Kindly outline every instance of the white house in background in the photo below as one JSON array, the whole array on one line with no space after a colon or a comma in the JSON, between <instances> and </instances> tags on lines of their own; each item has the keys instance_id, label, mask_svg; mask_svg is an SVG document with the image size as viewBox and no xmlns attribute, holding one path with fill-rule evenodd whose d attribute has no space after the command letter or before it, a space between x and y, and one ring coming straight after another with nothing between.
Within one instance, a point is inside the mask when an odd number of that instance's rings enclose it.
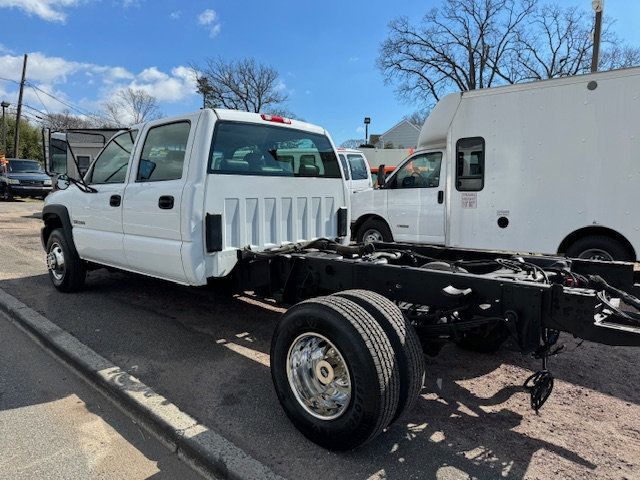
<instances>
[{"instance_id":1,"label":"white house in background","mask_svg":"<svg viewBox=\"0 0 640 480\"><path fill-rule=\"evenodd\" d=\"M394 148L399 149L416 148L420 132L420 128L412 123L407 119L403 119L398 123L381 135L371 135L374 145L378 148Z\"/></svg>"}]
</instances>

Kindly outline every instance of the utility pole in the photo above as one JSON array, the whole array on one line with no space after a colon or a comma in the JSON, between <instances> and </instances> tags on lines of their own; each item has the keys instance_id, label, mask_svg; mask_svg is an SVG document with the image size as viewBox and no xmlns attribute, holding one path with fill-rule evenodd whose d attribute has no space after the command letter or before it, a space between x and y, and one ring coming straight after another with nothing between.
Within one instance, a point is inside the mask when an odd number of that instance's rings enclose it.
<instances>
[{"instance_id":1,"label":"utility pole","mask_svg":"<svg viewBox=\"0 0 640 480\"><path fill-rule=\"evenodd\" d=\"M2 145L1 149L5 156L8 155L7 149L6 146L6 127L5 108L8 108L10 105L10 103L5 101L1 101L0 105L2 109Z\"/></svg>"},{"instance_id":2,"label":"utility pole","mask_svg":"<svg viewBox=\"0 0 640 480\"><path fill-rule=\"evenodd\" d=\"M13 154L15 158L19 158L19 136L21 113L22 107L23 93L25 81L26 74L27 60L27 54L24 54L22 74L19 93L19 97L17 107L16 121L14 143L14 149Z\"/></svg>"},{"instance_id":3,"label":"utility pole","mask_svg":"<svg viewBox=\"0 0 640 480\"><path fill-rule=\"evenodd\" d=\"M364 118L365 130L365 144L369 145L368 144L368 127L371 122L371 121L370 117L366 117Z\"/></svg>"},{"instance_id":4,"label":"utility pole","mask_svg":"<svg viewBox=\"0 0 640 480\"><path fill-rule=\"evenodd\" d=\"M603 9L604 0L592 0L592 6L595 13L595 22L593 36L593 50L591 66L591 72L598 72L599 55Z\"/></svg>"}]
</instances>

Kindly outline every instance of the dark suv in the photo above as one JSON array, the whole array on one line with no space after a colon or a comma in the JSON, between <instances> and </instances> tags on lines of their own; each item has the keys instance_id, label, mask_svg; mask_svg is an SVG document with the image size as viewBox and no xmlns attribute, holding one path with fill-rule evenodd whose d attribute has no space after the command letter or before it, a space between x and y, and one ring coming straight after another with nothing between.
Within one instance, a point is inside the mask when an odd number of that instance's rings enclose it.
<instances>
[{"instance_id":1,"label":"dark suv","mask_svg":"<svg viewBox=\"0 0 640 480\"><path fill-rule=\"evenodd\" d=\"M24 159L8 159L8 163L4 166L0 166L0 198L10 201L15 197L23 197L44 198L52 189L52 183L51 179L44 171L40 163L36 160Z\"/></svg>"}]
</instances>

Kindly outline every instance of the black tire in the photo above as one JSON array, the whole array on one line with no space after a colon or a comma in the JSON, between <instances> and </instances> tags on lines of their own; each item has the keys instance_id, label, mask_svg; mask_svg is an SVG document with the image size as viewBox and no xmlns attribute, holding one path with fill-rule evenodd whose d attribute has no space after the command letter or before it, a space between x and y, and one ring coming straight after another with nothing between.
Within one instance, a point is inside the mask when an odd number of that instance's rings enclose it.
<instances>
[{"instance_id":1,"label":"black tire","mask_svg":"<svg viewBox=\"0 0 640 480\"><path fill-rule=\"evenodd\" d=\"M509 336L509 330L502 324L493 326L485 327L464 333L462 338L455 341L457 345L466 350L479 353L493 353L499 350L502 345Z\"/></svg>"},{"instance_id":2,"label":"black tire","mask_svg":"<svg viewBox=\"0 0 640 480\"><path fill-rule=\"evenodd\" d=\"M424 356L420 341L415 331L396 304L378 293L366 290L346 290L333 295L349 299L362 307L375 319L385 332L394 350L400 376L400 387L398 408L391 423L401 417L403 413L412 409L418 397L424 382L425 369Z\"/></svg>"},{"instance_id":3,"label":"black tire","mask_svg":"<svg viewBox=\"0 0 640 480\"><path fill-rule=\"evenodd\" d=\"M308 439L325 448L333 450L348 450L358 447L378 435L391 421L397 409L399 392L399 375L395 363L394 352L389 340L379 324L364 309L348 299L337 297L319 297L296 304L282 316L274 332L270 351L272 379L281 405L291 421ZM337 418L329 419L317 418L304 408L298 399L288 378L287 369L289 351L296 340L306 334L319 334L329 340L343 357L351 380L351 398L345 409Z\"/></svg>"},{"instance_id":4,"label":"black tire","mask_svg":"<svg viewBox=\"0 0 640 480\"><path fill-rule=\"evenodd\" d=\"M77 253L74 246L69 245L61 229L54 229L51 233L47 242L47 259L49 276L55 288L62 292L68 293L82 290L84 286L86 275L86 268L84 263L80 258ZM60 247L63 257L63 267L54 271L53 266L49 258L50 254L55 256L54 251L56 247Z\"/></svg>"},{"instance_id":5,"label":"black tire","mask_svg":"<svg viewBox=\"0 0 640 480\"><path fill-rule=\"evenodd\" d=\"M603 235L594 235L581 238L576 241L567 248L566 256L572 258L590 258L606 260L628 261L632 263L635 259L631 251L621 242L614 238ZM590 250L593 253L600 252L606 252L611 258L597 258L589 255Z\"/></svg>"},{"instance_id":6,"label":"black tire","mask_svg":"<svg viewBox=\"0 0 640 480\"><path fill-rule=\"evenodd\" d=\"M5 186L5 187L2 193L1 197L3 201L13 201L14 199L14 197L8 186Z\"/></svg>"},{"instance_id":7,"label":"black tire","mask_svg":"<svg viewBox=\"0 0 640 480\"><path fill-rule=\"evenodd\" d=\"M376 218L370 218L363 223L359 228L356 235L356 240L358 243L362 243L365 241L365 237L370 231L378 232L383 242L393 242L393 237L391 232L386 222Z\"/></svg>"}]
</instances>

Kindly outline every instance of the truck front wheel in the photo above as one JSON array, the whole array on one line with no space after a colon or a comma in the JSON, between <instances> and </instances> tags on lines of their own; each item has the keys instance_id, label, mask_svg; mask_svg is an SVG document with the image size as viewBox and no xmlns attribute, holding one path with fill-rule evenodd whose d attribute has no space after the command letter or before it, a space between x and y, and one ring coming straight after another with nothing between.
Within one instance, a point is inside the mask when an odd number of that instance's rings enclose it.
<instances>
[{"instance_id":1,"label":"truck front wheel","mask_svg":"<svg viewBox=\"0 0 640 480\"><path fill-rule=\"evenodd\" d=\"M270 354L272 379L280 402L290 420L310 440L327 449L346 450L358 447L378 435L391 421L398 407L399 378L393 349L385 333L373 317L357 304L345 298L335 297L320 297L299 303L287 311L280 320L273 335Z\"/></svg>"},{"instance_id":2,"label":"truck front wheel","mask_svg":"<svg viewBox=\"0 0 640 480\"><path fill-rule=\"evenodd\" d=\"M359 228L356 235L356 242L361 243L388 242L393 242L393 236L387 224L383 221L376 218L370 218L363 223Z\"/></svg>"},{"instance_id":3,"label":"truck front wheel","mask_svg":"<svg viewBox=\"0 0 640 480\"><path fill-rule=\"evenodd\" d=\"M71 249L61 229L56 229L51 232L47 242L47 263L49 276L55 288L62 292L73 292L81 290L84 285L86 274L86 269L84 264L76 252Z\"/></svg>"},{"instance_id":4,"label":"truck front wheel","mask_svg":"<svg viewBox=\"0 0 640 480\"><path fill-rule=\"evenodd\" d=\"M614 238L603 235L593 235L581 238L576 241L567 248L566 256L572 258L577 258L591 260L611 261L615 260L620 261L636 261L632 254L626 246Z\"/></svg>"}]
</instances>

